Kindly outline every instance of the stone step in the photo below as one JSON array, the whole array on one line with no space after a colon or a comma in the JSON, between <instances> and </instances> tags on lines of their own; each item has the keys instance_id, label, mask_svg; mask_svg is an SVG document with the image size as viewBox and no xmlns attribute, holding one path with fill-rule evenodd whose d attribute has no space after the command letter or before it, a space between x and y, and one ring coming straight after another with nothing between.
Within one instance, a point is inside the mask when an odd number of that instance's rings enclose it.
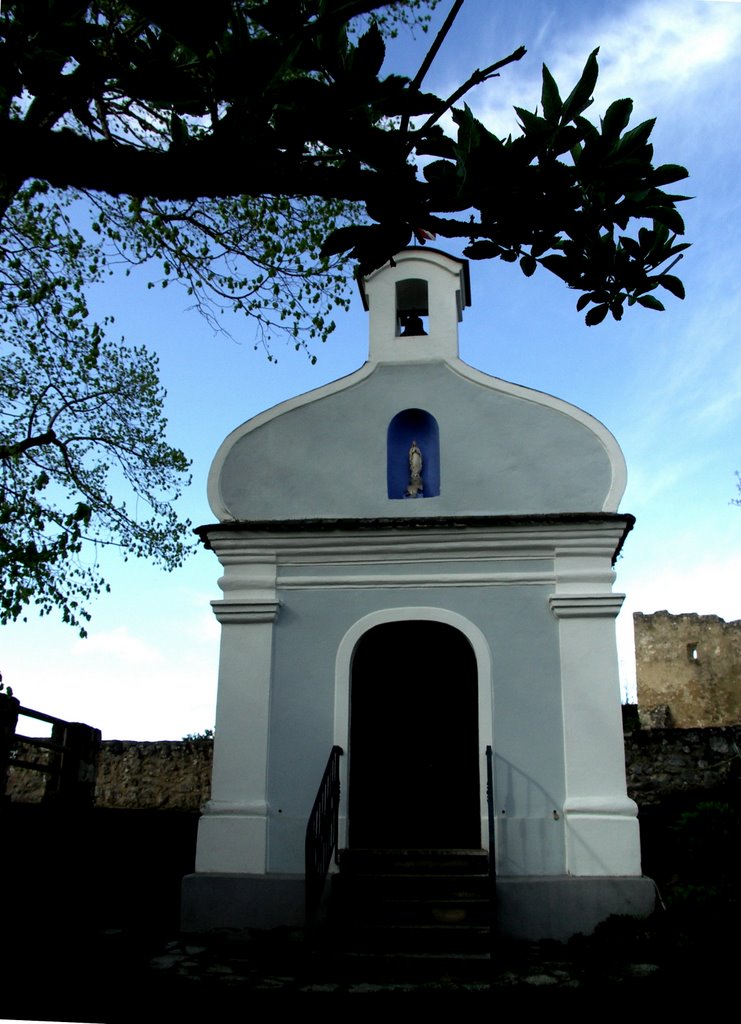
<instances>
[{"instance_id":1,"label":"stone step","mask_svg":"<svg viewBox=\"0 0 741 1024\"><path fill-rule=\"evenodd\" d=\"M491 920L490 884L487 853L482 850L400 850L352 849L341 852L339 873L333 877L329 920L330 928L328 955L334 969L351 972L355 978L419 979L433 981L446 977L487 977L490 966Z\"/></svg>"},{"instance_id":2,"label":"stone step","mask_svg":"<svg viewBox=\"0 0 741 1024\"><path fill-rule=\"evenodd\" d=\"M437 894L434 898L379 898L376 894L368 895L362 893L351 899L339 900L337 904L337 921L353 920L371 924L386 923L390 924L451 925L465 925L474 924L486 926L490 923L491 905L489 899L473 898L443 898Z\"/></svg>"},{"instance_id":3,"label":"stone step","mask_svg":"<svg viewBox=\"0 0 741 1024\"><path fill-rule=\"evenodd\" d=\"M333 877L332 886L338 900L365 903L382 900L480 900L489 902L490 882L487 875L477 875L387 874L373 875L367 874L340 874Z\"/></svg>"},{"instance_id":4,"label":"stone step","mask_svg":"<svg viewBox=\"0 0 741 1024\"><path fill-rule=\"evenodd\" d=\"M450 874L468 874L486 876L488 869L488 856L485 850L393 849L364 849L353 848L340 851L339 860L340 868L343 873L374 875L387 874L433 874L437 875Z\"/></svg>"},{"instance_id":5,"label":"stone step","mask_svg":"<svg viewBox=\"0 0 741 1024\"><path fill-rule=\"evenodd\" d=\"M437 923L429 925L409 924L379 924L357 923L343 929L342 935L345 948L354 952L375 953L402 953L419 954L430 953L447 954L488 953L491 934L489 927L485 925L459 924L449 925Z\"/></svg>"}]
</instances>

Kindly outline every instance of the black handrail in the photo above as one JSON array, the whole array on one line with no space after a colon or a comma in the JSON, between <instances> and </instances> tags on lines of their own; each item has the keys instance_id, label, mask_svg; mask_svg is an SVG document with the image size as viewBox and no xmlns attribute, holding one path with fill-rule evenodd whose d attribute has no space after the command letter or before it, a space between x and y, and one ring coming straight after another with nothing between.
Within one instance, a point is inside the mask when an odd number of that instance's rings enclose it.
<instances>
[{"instance_id":1,"label":"black handrail","mask_svg":"<svg viewBox=\"0 0 741 1024\"><path fill-rule=\"evenodd\" d=\"M487 799L488 821L489 863L490 876L494 874L495 850L495 834L493 801L494 797L493 792L493 751L491 745L487 745L486 750L486 763L487 785L486 791Z\"/></svg>"},{"instance_id":2,"label":"black handrail","mask_svg":"<svg viewBox=\"0 0 741 1024\"><path fill-rule=\"evenodd\" d=\"M487 745L486 750L487 798L489 850L488 855L489 891L491 912L491 926L494 931L496 924L496 861L495 838L494 805L493 760L493 751L491 745Z\"/></svg>"},{"instance_id":3,"label":"black handrail","mask_svg":"<svg viewBox=\"0 0 741 1024\"><path fill-rule=\"evenodd\" d=\"M307 825L305 845L305 890L307 931L313 928L321 901L331 860L338 843L340 790L339 759L343 754L342 748L336 744L331 751Z\"/></svg>"}]
</instances>

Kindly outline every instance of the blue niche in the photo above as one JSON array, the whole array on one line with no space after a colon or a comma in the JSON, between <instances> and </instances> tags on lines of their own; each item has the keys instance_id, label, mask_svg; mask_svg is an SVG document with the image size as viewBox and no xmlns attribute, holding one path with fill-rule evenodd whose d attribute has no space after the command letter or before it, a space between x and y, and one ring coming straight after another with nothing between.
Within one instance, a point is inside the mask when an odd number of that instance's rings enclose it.
<instances>
[{"instance_id":1,"label":"blue niche","mask_svg":"<svg viewBox=\"0 0 741 1024\"><path fill-rule=\"evenodd\" d=\"M389 425L387 439L387 475L388 497L394 499L434 497L440 494L439 430L436 419L424 410L416 409L406 409L394 416ZM418 488L414 481L410 461L410 450L415 441L422 460L421 472L422 487Z\"/></svg>"}]
</instances>

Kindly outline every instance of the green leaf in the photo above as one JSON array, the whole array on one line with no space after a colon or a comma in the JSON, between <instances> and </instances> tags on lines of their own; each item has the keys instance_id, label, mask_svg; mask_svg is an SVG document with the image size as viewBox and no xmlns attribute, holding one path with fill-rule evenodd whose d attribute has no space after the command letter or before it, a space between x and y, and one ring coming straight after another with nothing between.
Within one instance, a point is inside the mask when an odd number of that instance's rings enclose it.
<instances>
[{"instance_id":1,"label":"green leaf","mask_svg":"<svg viewBox=\"0 0 741 1024\"><path fill-rule=\"evenodd\" d=\"M676 276L669 274L662 274L658 276L658 284L663 287L679 299L685 299L685 289L682 281Z\"/></svg>"},{"instance_id":2,"label":"green leaf","mask_svg":"<svg viewBox=\"0 0 741 1024\"><path fill-rule=\"evenodd\" d=\"M646 145L657 119L653 118L643 122L623 135L617 144L616 151L623 157L632 155Z\"/></svg>"},{"instance_id":3,"label":"green leaf","mask_svg":"<svg viewBox=\"0 0 741 1024\"><path fill-rule=\"evenodd\" d=\"M585 322L587 326L594 326L602 322L608 314L610 307L608 303L601 303L588 311L585 318Z\"/></svg>"},{"instance_id":4,"label":"green leaf","mask_svg":"<svg viewBox=\"0 0 741 1024\"><path fill-rule=\"evenodd\" d=\"M170 125L172 144L174 146L182 146L187 144L189 140L188 126L177 114L173 112L170 119Z\"/></svg>"},{"instance_id":5,"label":"green leaf","mask_svg":"<svg viewBox=\"0 0 741 1024\"><path fill-rule=\"evenodd\" d=\"M562 111L563 105L556 82L546 65L542 65L542 87L541 100L544 118L548 121L554 124L558 124Z\"/></svg>"},{"instance_id":6,"label":"green leaf","mask_svg":"<svg viewBox=\"0 0 741 1024\"><path fill-rule=\"evenodd\" d=\"M627 126L633 109L633 101L629 99L620 99L612 103L608 108L601 122L603 139L608 142L616 141Z\"/></svg>"},{"instance_id":7,"label":"green leaf","mask_svg":"<svg viewBox=\"0 0 741 1024\"><path fill-rule=\"evenodd\" d=\"M532 256L524 253L520 259L520 267L524 275L528 277L532 276L535 272L537 268L537 260Z\"/></svg>"},{"instance_id":8,"label":"green leaf","mask_svg":"<svg viewBox=\"0 0 741 1024\"><path fill-rule=\"evenodd\" d=\"M592 102L592 97L598 76L599 71L597 61L598 47L592 52L587 60L581 78L563 104L562 122L572 120L583 112Z\"/></svg>"},{"instance_id":9,"label":"green leaf","mask_svg":"<svg viewBox=\"0 0 741 1024\"><path fill-rule=\"evenodd\" d=\"M442 184L448 183L452 184L457 178L455 165L446 160L437 160L428 164L423 167L423 173L424 177L428 182Z\"/></svg>"},{"instance_id":10,"label":"green leaf","mask_svg":"<svg viewBox=\"0 0 741 1024\"><path fill-rule=\"evenodd\" d=\"M655 168L651 174L650 179L652 185L657 187L690 177L689 172L683 166L674 164L664 164Z\"/></svg>"},{"instance_id":11,"label":"green leaf","mask_svg":"<svg viewBox=\"0 0 741 1024\"><path fill-rule=\"evenodd\" d=\"M553 127L544 119L524 108L515 106L514 109L520 119L523 129L527 132L541 135L553 132Z\"/></svg>"},{"instance_id":12,"label":"green leaf","mask_svg":"<svg viewBox=\"0 0 741 1024\"><path fill-rule=\"evenodd\" d=\"M373 22L367 32L361 36L352 56L352 74L369 78L374 78L378 75L385 57L385 45L380 30Z\"/></svg>"},{"instance_id":13,"label":"green leaf","mask_svg":"<svg viewBox=\"0 0 741 1024\"><path fill-rule=\"evenodd\" d=\"M321 257L325 258L343 252L347 251L355 247L362 238L365 230L363 227L353 225L338 228L330 233L321 246L320 253Z\"/></svg>"},{"instance_id":14,"label":"green leaf","mask_svg":"<svg viewBox=\"0 0 741 1024\"><path fill-rule=\"evenodd\" d=\"M641 295L636 298L637 303L647 308L659 311L664 311L665 309L664 305L652 295Z\"/></svg>"},{"instance_id":15,"label":"green leaf","mask_svg":"<svg viewBox=\"0 0 741 1024\"><path fill-rule=\"evenodd\" d=\"M645 215L650 216L656 221L676 234L684 234L685 230L685 225L682 217L675 208L668 206L646 208Z\"/></svg>"},{"instance_id":16,"label":"green leaf","mask_svg":"<svg viewBox=\"0 0 741 1024\"><path fill-rule=\"evenodd\" d=\"M614 320L619 321L622 319L624 311L623 303L621 299L616 299L610 303L610 311Z\"/></svg>"},{"instance_id":17,"label":"green leaf","mask_svg":"<svg viewBox=\"0 0 741 1024\"><path fill-rule=\"evenodd\" d=\"M480 240L470 244L462 251L465 257L475 260L495 258L501 255L501 248L493 242L485 240Z\"/></svg>"},{"instance_id":18,"label":"green leaf","mask_svg":"<svg viewBox=\"0 0 741 1024\"><path fill-rule=\"evenodd\" d=\"M555 254L550 254L540 258L541 265L567 283L570 283L572 277L570 261L566 257Z\"/></svg>"}]
</instances>

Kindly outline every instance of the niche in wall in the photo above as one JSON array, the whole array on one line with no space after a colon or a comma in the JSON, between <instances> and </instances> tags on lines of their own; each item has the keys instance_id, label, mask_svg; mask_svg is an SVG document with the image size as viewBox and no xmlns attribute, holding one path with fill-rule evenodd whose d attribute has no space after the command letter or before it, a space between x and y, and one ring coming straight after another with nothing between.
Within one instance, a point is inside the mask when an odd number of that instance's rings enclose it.
<instances>
[{"instance_id":1,"label":"niche in wall","mask_svg":"<svg viewBox=\"0 0 741 1024\"><path fill-rule=\"evenodd\" d=\"M389 424L387 438L387 475L388 497L392 499L428 498L440 495L439 431L437 421L430 413L420 409L406 409L395 415ZM410 450L415 441L421 457L421 488L417 487L413 479L410 464Z\"/></svg>"}]
</instances>

